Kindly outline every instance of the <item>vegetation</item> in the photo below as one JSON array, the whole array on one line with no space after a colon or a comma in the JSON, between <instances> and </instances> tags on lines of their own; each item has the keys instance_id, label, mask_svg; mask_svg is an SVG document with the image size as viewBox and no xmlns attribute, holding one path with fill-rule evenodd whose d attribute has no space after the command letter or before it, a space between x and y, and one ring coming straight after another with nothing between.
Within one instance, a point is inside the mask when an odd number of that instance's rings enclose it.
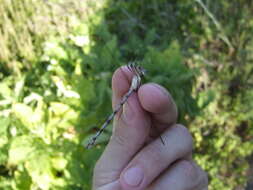
<instances>
[{"instance_id":1,"label":"vegetation","mask_svg":"<svg viewBox=\"0 0 253 190\"><path fill-rule=\"evenodd\" d=\"M195 140L195 159L209 174L210 185L209 189L214 190L244 189L247 181L248 166L247 159L253 152L253 87L253 39L253 2L249 0L180 0L158 0L152 1L144 0L134 1L98 0L94 1L54 0L41 1L29 0L2 0L0 6L0 153L0 189L35 190L64 189L83 190L90 189L93 166L100 155L110 135L110 128L99 140L99 145L90 150L84 150L84 145L111 110L110 98L111 98L110 82L113 70L129 61L136 60L148 70L147 82L156 82L166 87L176 100L180 115L179 120L190 128Z\"/></svg>"}]
</instances>

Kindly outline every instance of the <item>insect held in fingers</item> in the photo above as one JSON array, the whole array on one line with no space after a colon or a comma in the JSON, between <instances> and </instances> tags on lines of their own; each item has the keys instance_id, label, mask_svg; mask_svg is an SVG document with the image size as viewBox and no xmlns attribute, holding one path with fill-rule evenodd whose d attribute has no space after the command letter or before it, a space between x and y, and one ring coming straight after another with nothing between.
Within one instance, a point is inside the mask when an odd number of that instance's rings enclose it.
<instances>
[{"instance_id":1,"label":"insect held in fingers","mask_svg":"<svg viewBox=\"0 0 253 190\"><path fill-rule=\"evenodd\" d=\"M117 114L122 108L124 104L125 104L132 93L138 91L138 90L141 85L141 80L144 76L145 74L145 70L135 62L130 62L127 66L128 69L133 73L133 77L131 83L131 85L128 91L122 98L120 102L106 120L103 124L102 126L96 134L91 138L86 146L87 150L88 149L94 146L96 142L99 137L108 126ZM164 144L164 142L160 134L160 138L163 144Z\"/></svg>"}]
</instances>

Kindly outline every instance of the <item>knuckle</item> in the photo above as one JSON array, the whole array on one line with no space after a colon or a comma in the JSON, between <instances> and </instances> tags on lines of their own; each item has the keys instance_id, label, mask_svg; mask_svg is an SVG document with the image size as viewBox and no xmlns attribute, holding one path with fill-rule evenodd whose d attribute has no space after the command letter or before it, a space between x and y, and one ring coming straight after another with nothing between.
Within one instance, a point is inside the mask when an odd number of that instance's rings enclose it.
<instances>
[{"instance_id":1,"label":"knuckle","mask_svg":"<svg viewBox=\"0 0 253 190\"><path fill-rule=\"evenodd\" d=\"M112 181L115 177L116 176L117 176L119 171L111 169L112 170L109 170L105 167L98 164L97 163L94 169L93 176L93 183L94 189L98 189L98 187L102 187L102 186L107 184Z\"/></svg>"},{"instance_id":2,"label":"knuckle","mask_svg":"<svg viewBox=\"0 0 253 190\"><path fill-rule=\"evenodd\" d=\"M104 173L106 173L106 167L105 169L103 162L102 164L101 159L100 161L99 159L95 165L93 172L93 178L98 179L104 178Z\"/></svg>"},{"instance_id":3,"label":"knuckle","mask_svg":"<svg viewBox=\"0 0 253 190\"><path fill-rule=\"evenodd\" d=\"M163 150L159 143L151 143L147 149L145 150L145 154L151 161L152 159L154 163L159 163L161 160Z\"/></svg>"},{"instance_id":4,"label":"knuckle","mask_svg":"<svg viewBox=\"0 0 253 190\"><path fill-rule=\"evenodd\" d=\"M177 134L177 139L180 139L181 141L182 142L178 145L179 146L177 147L181 149L181 152L183 152L187 154L191 152L193 149L193 140L192 136L189 131L186 127L180 124L177 124L173 126L173 127Z\"/></svg>"},{"instance_id":5,"label":"knuckle","mask_svg":"<svg viewBox=\"0 0 253 190\"><path fill-rule=\"evenodd\" d=\"M208 187L208 176L206 172L199 166L196 163L192 162L194 165L196 169L195 169L197 174L194 180L195 184L194 182L194 188L197 189L204 189Z\"/></svg>"},{"instance_id":6,"label":"knuckle","mask_svg":"<svg viewBox=\"0 0 253 190\"><path fill-rule=\"evenodd\" d=\"M196 179L197 176L198 178L196 168L194 166L192 162L186 160L182 160L177 164L179 164L182 170L183 174L191 179Z\"/></svg>"},{"instance_id":7,"label":"knuckle","mask_svg":"<svg viewBox=\"0 0 253 190\"><path fill-rule=\"evenodd\" d=\"M120 133L114 132L116 133L111 136L111 141L123 147L128 143L127 140L127 138L123 135Z\"/></svg>"},{"instance_id":8,"label":"knuckle","mask_svg":"<svg viewBox=\"0 0 253 190\"><path fill-rule=\"evenodd\" d=\"M208 180L207 173L202 170L195 162L188 160L178 160L180 161L176 162L176 166L174 167L178 168L179 175L184 179L186 180L188 185L186 189L190 189L188 190L195 189L206 189L208 186Z\"/></svg>"}]
</instances>

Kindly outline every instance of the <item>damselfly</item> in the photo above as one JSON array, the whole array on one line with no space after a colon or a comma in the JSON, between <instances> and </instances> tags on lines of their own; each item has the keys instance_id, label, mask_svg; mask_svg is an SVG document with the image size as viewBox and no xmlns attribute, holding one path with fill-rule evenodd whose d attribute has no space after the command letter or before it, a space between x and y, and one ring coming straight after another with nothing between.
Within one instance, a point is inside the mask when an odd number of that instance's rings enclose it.
<instances>
[{"instance_id":1,"label":"damselfly","mask_svg":"<svg viewBox=\"0 0 253 190\"><path fill-rule=\"evenodd\" d=\"M95 143L98 138L110 123L118 112L120 111L123 106L127 101L129 97L130 97L132 93L138 91L139 88L141 84L141 80L142 78L145 74L145 70L135 62L132 62L127 65L128 68L134 75L131 82L131 85L128 91L123 97L120 102L116 107L114 110L104 123L101 128L89 141L86 147L88 149L92 147ZM160 138L163 144L164 144L164 142L161 136L160 137Z\"/></svg>"}]
</instances>

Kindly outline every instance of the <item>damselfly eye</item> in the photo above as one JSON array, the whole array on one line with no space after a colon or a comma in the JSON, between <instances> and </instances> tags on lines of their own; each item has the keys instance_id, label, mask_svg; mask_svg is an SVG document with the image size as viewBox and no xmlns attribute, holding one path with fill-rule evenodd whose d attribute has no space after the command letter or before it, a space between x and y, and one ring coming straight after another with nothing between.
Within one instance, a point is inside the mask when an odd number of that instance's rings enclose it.
<instances>
[{"instance_id":1,"label":"damselfly eye","mask_svg":"<svg viewBox=\"0 0 253 190\"><path fill-rule=\"evenodd\" d=\"M132 71L131 66L130 64L127 64L127 67L129 71Z\"/></svg>"},{"instance_id":2,"label":"damselfly eye","mask_svg":"<svg viewBox=\"0 0 253 190\"><path fill-rule=\"evenodd\" d=\"M139 75L140 77L144 76L146 72L145 69L144 70L141 66L137 65L139 64L135 62L131 62L127 64L127 66L128 70L132 72L136 75Z\"/></svg>"},{"instance_id":3,"label":"damselfly eye","mask_svg":"<svg viewBox=\"0 0 253 190\"><path fill-rule=\"evenodd\" d=\"M136 71L137 69L137 71L140 76L144 76L146 71L145 72L145 68L144 70L141 66L137 66Z\"/></svg>"},{"instance_id":4,"label":"damselfly eye","mask_svg":"<svg viewBox=\"0 0 253 190\"><path fill-rule=\"evenodd\" d=\"M142 68L141 69L141 73L143 77L146 73L146 70Z\"/></svg>"},{"instance_id":5,"label":"damselfly eye","mask_svg":"<svg viewBox=\"0 0 253 190\"><path fill-rule=\"evenodd\" d=\"M127 64L127 69L128 67L129 71L134 72L134 68L135 68L134 62L131 62Z\"/></svg>"}]
</instances>

